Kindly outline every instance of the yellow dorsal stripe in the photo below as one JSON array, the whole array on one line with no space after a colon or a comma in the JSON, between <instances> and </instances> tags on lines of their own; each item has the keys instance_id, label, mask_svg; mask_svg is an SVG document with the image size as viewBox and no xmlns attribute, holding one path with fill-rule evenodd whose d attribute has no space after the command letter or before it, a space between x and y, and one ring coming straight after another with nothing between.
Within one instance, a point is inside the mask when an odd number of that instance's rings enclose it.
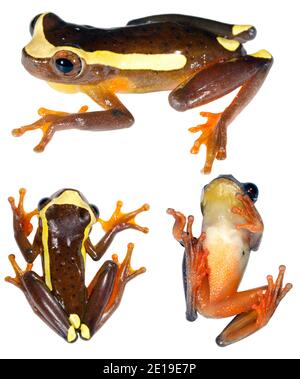
<instances>
[{"instance_id":1,"label":"yellow dorsal stripe","mask_svg":"<svg viewBox=\"0 0 300 379\"><path fill-rule=\"evenodd\" d=\"M81 49L69 46L55 46L48 42L44 34L43 27L43 20L45 13L39 17L36 23L32 40L25 48L26 52L31 56L35 58L50 58L57 52L63 50L71 51L84 59L86 63L90 65L95 64L109 66L125 70L148 70L169 71L179 69L184 67L187 61L187 58L179 52L178 53L162 54L144 54L136 53L122 54L106 50L102 50L91 52L87 52Z\"/></svg>"},{"instance_id":2,"label":"yellow dorsal stripe","mask_svg":"<svg viewBox=\"0 0 300 379\"><path fill-rule=\"evenodd\" d=\"M50 261L48 241L49 235L48 224L47 220L46 213L49 207L55 204L57 205L68 204L77 206L85 209L89 212L91 219L89 225L85 228L83 241L82 242L81 251L85 265L86 257L86 251L84 245L85 242L88 237L91 226L96 223L96 219L94 214L88 204L85 203L77 191L69 190L65 190L61 195L51 201L39 212L39 216L42 222L42 239L44 259L44 264L45 282L48 288L52 290L51 274Z\"/></svg>"}]
</instances>

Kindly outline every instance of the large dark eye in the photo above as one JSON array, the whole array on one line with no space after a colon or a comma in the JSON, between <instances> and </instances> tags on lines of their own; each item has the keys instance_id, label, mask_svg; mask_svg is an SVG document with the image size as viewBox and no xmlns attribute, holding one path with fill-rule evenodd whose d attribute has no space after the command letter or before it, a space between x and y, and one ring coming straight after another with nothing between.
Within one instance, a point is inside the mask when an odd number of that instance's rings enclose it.
<instances>
[{"instance_id":1,"label":"large dark eye","mask_svg":"<svg viewBox=\"0 0 300 379\"><path fill-rule=\"evenodd\" d=\"M38 205L38 209L39 211L47 204L50 199L51 198L49 198L45 197L47 198L43 198L39 201Z\"/></svg>"},{"instance_id":2,"label":"large dark eye","mask_svg":"<svg viewBox=\"0 0 300 379\"><path fill-rule=\"evenodd\" d=\"M244 186L244 190L246 194L250 197L253 202L257 202L256 201L258 197L259 191L256 185L252 183L245 183Z\"/></svg>"},{"instance_id":3,"label":"large dark eye","mask_svg":"<svg viewBox=\"0 0 300 379\"><path fill-rule=\"evenodd\" d=\"M69 60L64 58L60 58L56 60L55 63L58 70L66 74L71 72L72 71L74 67L73 63Z\"/></svg>"},{"instance_id":4,"label":"large dark eye","mask_svg":"<svg viewBox=\"0 0 300 379\"><path fill-rule=\"evenodd\" d=\"M34 31L35 25L38 19L41 15L42 14L38 14L38 15L34 17L30 23L29 29L30 31L31 36L33 35Z\"/></svg>"},{"instance_id":5,"label":"large dark eye","mask_svg":"<svg viewBox=\"0 0 300 379\"><path fill-rule=\"evenodd\" d=\"M79 56L71 51L63 50L58 52L53 56L53 63L55 71L60 75L67 76L74 78L75 77L81 72L82 68L82 62Z\"/></svg>"},{"instance_id":6,"label":"large dark eye","mask_svg":"<svg viewBox=\"0 0 300 379\"><path fill-rule=\"evenodd\" d=\"M92 204L90 204L90 206L94 213L97 219L99 217L100 213L98 207Z\"/></svg>"}]
</instances>

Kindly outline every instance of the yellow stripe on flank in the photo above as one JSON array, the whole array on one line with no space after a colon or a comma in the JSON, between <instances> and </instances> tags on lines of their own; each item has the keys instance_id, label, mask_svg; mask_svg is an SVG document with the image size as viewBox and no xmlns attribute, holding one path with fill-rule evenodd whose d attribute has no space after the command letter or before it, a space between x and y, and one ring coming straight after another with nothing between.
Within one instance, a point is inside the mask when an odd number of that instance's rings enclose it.
<instances>
[{"instance_id":1,"label":"yellow stripe on flank","mask_svg":"<svg viewBox=\"0 0 300 379\"><path fill-rule=\"evenodd\" d=\"M123 54L105 50L100 50L92 52L87 52L81 49L69 46L55 46L48 42L43 31L43 19L45 14L40 16L35 25L34 34L32 40L25 48L26 52L31 56L35 58L51 58L57 51L66 50L73 52L85 60L88 65L96 64L109 66L125 70L151 70L168 71L180 69L184 67L187 61L187 58L179 52L178 53L162 54L143 54L137 53Z\"/></svg>"},{"instance_id":2,"label":"yellow stripe on flank","mask_svg":"<svg viewBox=\"0 0 300 379\"><path fill-rule=\"evenodd\" d=\"M250 55L254 57L268 59L272 59L272 55L266 50L262 49L264 50L259 50L258 52L251 54Z\"/></svg>"},{"instance_id":3,"label":"yellow stripe on flank","mask_svg":"<svg viewBox=\"0 0 300 379\"><path fill-rule=\"evenodd\" d=\"M237 49L240 45L240 43L239 42L234 40L228 39L221 37L217 37L217 41L227 50L232 51L238 50Z\"/></svg>"},{"instance_id":4,"label":"yellow stripe on flank","mask_svg":"<svg viewBox=\"0 0 300 379\"><path fill-rule=\"evenodd\" d=\"M45 282L48 288L52 291L52 289L50 262L49 250L48 241L49 235L48 224L46 215L47 209L53 205L59 205L68 204L77 206L85 209L89 212L91 219L90 223L85 229L83 241L81 251L83 258L85 264L86 258L86 253L84 243L88 237L91 226L96 223L96 219L94 214L88 204L85 203L77 191L69 190L65 190L61 195L51 201L39 212L39 216L42 222L42 239L44 258L44 264Z\"/></svg>"},{"instance_id":5,"label":"yellow stripe on flank","mask_svg":"<svg viewBox=\"0 0 300 379\"><path fill-rule=\"evenodd\" d=\"M241 34L243 32L248 30L254 26L251 25L234 25L232 28L232 35L235 36Z\"/></svg>"}]
</instances>

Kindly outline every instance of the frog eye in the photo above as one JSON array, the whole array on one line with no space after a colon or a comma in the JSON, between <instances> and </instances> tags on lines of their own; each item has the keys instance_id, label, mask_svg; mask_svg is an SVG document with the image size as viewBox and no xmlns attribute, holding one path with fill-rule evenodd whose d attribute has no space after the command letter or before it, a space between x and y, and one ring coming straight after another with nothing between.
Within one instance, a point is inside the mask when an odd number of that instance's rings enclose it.
<instances>
[{"instance_id":1,"label":"frog eye","mask_svg":"<svg viewBox=\"0 0 300 379\"><path fill-rule=\"evenodd\" d=\"M75 77L76 76L81 72L82 68L82 62L79 56L76 54L72 52L63 50L56 53L53 57L53 63L55 71L59 74L65 76Z\"/></svg>"},{"instance_id":2,"label":"frog eye","mask_svg":"<svg viewBox=\"0 0 300 379\"><path fill-rule=\"evenodd\" d=\"M50 198L46 197L44 198L43 198L39 201L38 206L39 207L37 207L39 211L49 202Z\"/></svg>"},{"instance_id":3,"label":"frog eye","mask_svg":"<svg viewBox=\"0 0 300 379\"><path fill-rule=\"evenodd\" d=\"M94 213L97 219L99 217L100 213L98 207L92 204L90 204L90 206Z\"/></svg>"},{"instance_id":4,"label":"frog eye","mask_svg":"<svg viewBox=\"0 0 300 379\"><path fill-rule=\"evenodd\" d=\"M244 183L243 188L244 186L244 192L250 197L253 202L256 202L258 197L259 192L258 188L255 184L251 183Z\"/></svg>"},{"instance_id":5,"label":"frog eye","mask_svg":"<svg viewBox=\"0 0 300 379\"><path fill-rule=\"evenodd\" d=\"M41 15L42 14L39 14L35 16L30 23L29 29L30 31L31 36L33 35L35 26L38 19Z\"/></svg>"}]
</instances>

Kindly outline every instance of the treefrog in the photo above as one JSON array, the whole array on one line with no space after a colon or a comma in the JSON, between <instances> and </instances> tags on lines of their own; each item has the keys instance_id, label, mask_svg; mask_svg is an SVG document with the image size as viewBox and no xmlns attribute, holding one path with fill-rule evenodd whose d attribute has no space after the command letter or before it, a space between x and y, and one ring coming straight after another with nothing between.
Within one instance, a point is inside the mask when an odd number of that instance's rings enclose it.
<instances>
[{"instance_id":1,"label":"treefrog","mask_svg":"<svg viewBox=\"0 0 300 379\"><path fill-rule=\"evenodd\" d=\"M37 152L42 152L56 131L74 128L93 131L118 129L130 127L134 121L133 116L117 97L117 93L144 93L158 91L170 91L169 102L176 111L185 111L208 103L227 94L236 89L241 88L231 103L224 111L217 114L202 112L201 115L207 118L207 122L188 129L193 133L201 132L201 136L194 143L190 153L197 154L201 145L206 145L206 159L203 172L210 173L215 158L221 160L226 158L227 127L256 94L266 77L272 65L273 59L270 53L264 49L248 56L242 44L256 37L256 29L250 25L233 25L196 17L174 14L156 15L130 21L126 26L107 29L103 29L69 23L64 21L53 13L44 13L35 17L31 23L30 28L32 39L22 51L22 62L29 73L47 82L56 89L68 93L83 92L105 110L89 112L85 105L75 114L41 108L37 111L42 118L32 124L13 130L13 136L20 136L29 130L42 129L43 136L39 144L33 149Z\"/></svg>"},{"instance_id":2,"label":"treefrog","mask_svg":"<svg viewBox=\"0 0 300 379\"><path fill-rule=\"evenodd\" d=\"M256 251L259 247L263 232L263 222L255 206L258 195L258 188L252 183L241 183L229 174L218 177L205 186L202 193L201 210L203 215L202 232L199 238L195 237L192 230L194 216L189 216L187 221L183 214L170 208L166 211L175 218L173 233L174 237L185 248L183 264L183 277L187 309L186 314L187 321L195 321L198 313L206 317L213 318L235 317L215 340L219 346L225 346L243 339L266 325L272 316L280 302L292 287L290 283L283 285L285 266L280 266L278 276L275 283L271 275L267 276L267 285L245 291L238 292L238 288L247 265L251 250Z\"/></svg>"},{"instance_id":3,"label":"treefrog","mask_svg":"<svg viewBox=\"0 0 300 379\"><path fill-rule=\"evenodd\" d=\"M116 254L103 264L87 288L85 284L85 275L86 253L96 262L101 258L113 240L116 234L123 230L131 228L147 234L148 228L139 226L135 221L135 216L150 208L147 204L134 211L126 214L121 212L122 202L118 200L116 209L108 221L100 220L98 208L90 204L79 191L71 189L64 189L57 192L48 198L43 198L33 212L26 213L23 206L25 189L21 189L19 204L15 204L14 198L10 197L9 201L13 212L13 222L15 239L27 263L26 269L22 270L16 262L14 255L10 255L9 259L16 274L15 278L9 277L5 279L22 290L34 312L59 335L69 342L74 342L79 334L83 339L88 340L92 337L112 314L119 305L127 282L145 271L144 267L137 270L132 269L130 261L134 245L130 242L124 262L120 263ZM95 246L91 241L89 235L93 225L99 221L106 233ZM42 257L43 277L32 271L33 263L38 255ZM28 237L34 228L30 221L34 216L38 216L38 225L33 242L29 241Z\"/></svg>"}]
</instances>

